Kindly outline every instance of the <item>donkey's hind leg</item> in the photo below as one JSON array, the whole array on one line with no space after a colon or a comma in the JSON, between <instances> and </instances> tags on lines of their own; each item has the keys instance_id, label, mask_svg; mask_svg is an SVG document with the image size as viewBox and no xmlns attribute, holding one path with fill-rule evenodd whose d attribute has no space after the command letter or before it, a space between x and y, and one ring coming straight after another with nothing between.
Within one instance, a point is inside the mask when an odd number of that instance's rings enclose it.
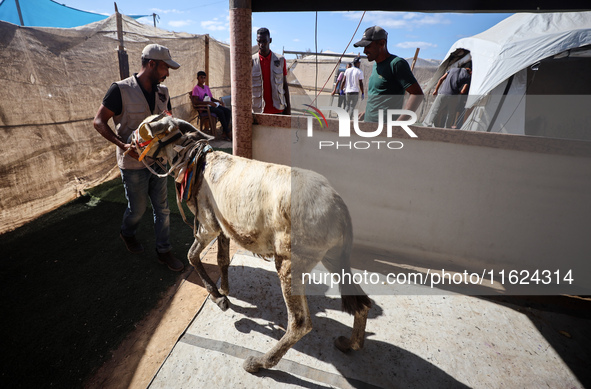
<instances>
[{"instance_id":1,"label":"donkey's hind leg","mask_svg":"<svg viewBox=\"0 0 591 389\"><path fill-rule=\"evenodd\" d=\"M264 355L260 357L249 356L244 362L243 367L246 371L253 373L257 372L261 368L267 369L275 366L291 347L312 329L311 319L306 297L304 294L298 295L292 295L291 286L291 260L288 258L276 258L276 264L278 271L284 299L287 307L288 315L288 322L287 331L274 347Z\"/></svg>"},{"instance_id":2,"label":"donkey's hind leg","mask_svg":"<svg viewBox=\"0 0 591 389\"><path fill-rule=\"evenodd\" d=\"M343 336L337 338L334 343L337 348L341 351L345 353L349 352L351 350L358 350L363 348L365 337L365 333L366 325L369 309L369 307L365 306L360 310L355 312L354 315L354 321L352 334L350 339Z\"/></svg>"},{"instance_id":3,"label":"donkey's hind leg","mask_svg":"<svg viewBox=\"0 0 591 389\"><path fill-rule=\"evenodd\" d=\"M362 348L364 344L367 319L369 310L371 307L371 301L358 284L354 283L342 283L340 287L343 311L354 315L353 331L350 338L342 336L338 337L335 341L335 345L340 351L345 352L352 350L358 350ZM336 247L327 252L322 262L330 273L342 274L340 273L352 274L348 257L341 256L342 248Z\"/></svg>"}]
</instances>

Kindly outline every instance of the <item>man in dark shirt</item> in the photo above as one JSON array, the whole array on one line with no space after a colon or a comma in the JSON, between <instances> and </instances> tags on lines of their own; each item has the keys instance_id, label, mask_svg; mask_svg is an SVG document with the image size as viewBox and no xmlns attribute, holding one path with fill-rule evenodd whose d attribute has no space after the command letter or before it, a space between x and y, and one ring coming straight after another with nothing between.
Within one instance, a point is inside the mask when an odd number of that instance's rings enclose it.
<instances>
[{"instance_id":1,"label":"man in dark shirt","mask_svg":"<svg viewBox=\"0 0 591 389\"><path fill-rule=\"evenodd\" d=\"M168 49L162 45L150 44L145 47L142 53L141 71L132 76L111 85L94 119L94 127L104 137L117 146L117 160L120 170L128 203L121 226L120 235L128 251L138 255L145 250L135 237L141 219L146 209L149 200L152 205L154 217L154 227L158 260L174 271L181 271L184 267L183 263L173 256L170 241L170 212L167 199L167 177L162 178L152 174L146 166L155 161L142 162L138 161L138 155L129 142L129 136L147 116L172 110L168 90L161 84L169 74L169 68L177 69L181 66L172 60ZM107 122L112 118L116 126L114 132ZM154 170L160 173L164 173L159 165L154 165Z\"/></svg>"},{"instance_id":2,"label":"man in dark shirt","mask_svg":"<svg viewBox=\"0 0 591 389\"><path fill-rule=\"evenodd\" d=\"M437 96L424 122L425 126L432 126L440 128L456 128L461 126L461 118L460 114L463 110L462 97L468 93L472 72L471 67L471 63L467 63L460 68L453 68L448 70L438 81L432 95Z\"/></svg>"},{"instance_id":3,"label":"man in dark shirt","mask_svg":"<svg viewBox=\"0 0 591 389\"><path fill-rule=\"evenodd\" d=\"M114 116L120 115L122 111L122 101L121 92L117 83L113 83L105 95L102 102L103 105L114 113ZM152 112L154 111L155 105L155 97L156 93L155 90L147 91L138 83L141 89ZM172 110L170 100L168 100L167 108L168 112ZM137 73L134 74L137 80Z\"/></svg>"},{"instance_id":4,"label":"man in dark shirt","mask_svg":"<svg viewBox=\"0 0 591 389\"><path fill-rule=\"evenodd\" d=\"M365 30L362 39L353 46L363 48L369 62L375 61L368 85L368 97L364 122L379 122L379 112L382 111L383 124L387 123L386 115L388 109L401 109L403 104L405 93L409 92L410 96L403 109L416 111L423 99L423 91L412 73L406 60L395 55L389 53L387 46L387 32L379 26L374 26ZM406 120L410 118L406 115L402 115L398 120Z\"/></svg>"}]
</instances>

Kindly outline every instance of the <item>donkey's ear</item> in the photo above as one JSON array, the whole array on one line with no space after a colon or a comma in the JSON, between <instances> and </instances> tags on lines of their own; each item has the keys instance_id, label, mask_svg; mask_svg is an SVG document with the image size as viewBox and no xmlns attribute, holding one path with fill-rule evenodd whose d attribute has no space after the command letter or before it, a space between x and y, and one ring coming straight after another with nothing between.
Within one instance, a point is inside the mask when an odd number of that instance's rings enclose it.
<instances>
[{"instance_id":1,"label":"donkey's ear","mask_svg":"<svg viewBox=\"0 0 591 389\"><path fill-rule=\"evenodd\" d=\"M145 125L150 128L152 135L159 134L168 131L173 131L176 127L176 123L170 116L165 116L161 118L155 118L158 120L153 120Z\"/></svg>"},{"instance_id":2,"label":"donkey's ear","mask_svg":"<svg viewBox=\"0 0 591 389\"><path fill-rule=\"evenodd\" d=\"M188 122L178 118L174 118L177 123L179 130L184 134L191 132L199 131L195 128L195 127Z\"/></svg>"},{"instance_id":3,"label":"donkey's ear","mask_svg":"<svg viewBox=\"0 0 591 389\"><path fill-rule=\"evenodd\" d=\"M215 139L215 137L206 134L200 131L188 122L181 119L175 118L176 121L181 132L186 135L195 140L199 140L204 139L208 141Z\"/></svg>"}]
</instances>

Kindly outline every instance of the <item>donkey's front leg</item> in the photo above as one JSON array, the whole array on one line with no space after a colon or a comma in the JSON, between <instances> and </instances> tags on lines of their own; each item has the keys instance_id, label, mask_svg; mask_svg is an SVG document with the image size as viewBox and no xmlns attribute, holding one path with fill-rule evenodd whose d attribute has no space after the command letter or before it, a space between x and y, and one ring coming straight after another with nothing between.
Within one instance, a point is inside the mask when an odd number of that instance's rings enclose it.
<instances>
[{"instance_id":1,"label":"donkey's front leg","mask_svg":"<svg viewBox=\"0 0 591 389\"><path fill-rule=\"evenodd\" d=\"M230 239L224 235L223 231L217 238L218 248L217 260L221 273L221 284L220 289L221 293L227 296L229 295L228 271L230 260Z\"/></svg>"},{"instance_id":2,"label":"donkey's front leg","mask_svg":"<svg viewBox=\"0 0 591 389\"><path fill-rule=\"evenodd\" d=\"M229 307L229 301L227 297L219 292L216 285L211 279L205 270L200 258L200 254L206 246L215 236L198 233L188 253L188 259L197 272L207 290L210 294L213 301L225 312Z\"/></svg>"}]
</instances>

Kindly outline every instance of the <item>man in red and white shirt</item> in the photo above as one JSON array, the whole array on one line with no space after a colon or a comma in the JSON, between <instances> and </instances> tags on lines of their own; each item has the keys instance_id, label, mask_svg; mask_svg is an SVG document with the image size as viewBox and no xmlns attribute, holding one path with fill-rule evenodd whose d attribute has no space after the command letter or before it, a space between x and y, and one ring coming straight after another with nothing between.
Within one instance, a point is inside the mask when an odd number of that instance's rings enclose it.
<instances>
[{"instance_id":1,"label":"man in red and white shirt","mask_svg":"<svg viewBox=\"0 0 591 389\"><path fill-rule=\"evenodd\" d=\"M269 46L272 41L268 28L260 28L257 32L257 43L259 47L259 52L253 55L252 64L252 100L253 112L258 113L278 114L291 115L291 110L289 92L286 78L287 72L286 63L284 57L276 54L271 51Z\"/></svg>"}]
</instances>

